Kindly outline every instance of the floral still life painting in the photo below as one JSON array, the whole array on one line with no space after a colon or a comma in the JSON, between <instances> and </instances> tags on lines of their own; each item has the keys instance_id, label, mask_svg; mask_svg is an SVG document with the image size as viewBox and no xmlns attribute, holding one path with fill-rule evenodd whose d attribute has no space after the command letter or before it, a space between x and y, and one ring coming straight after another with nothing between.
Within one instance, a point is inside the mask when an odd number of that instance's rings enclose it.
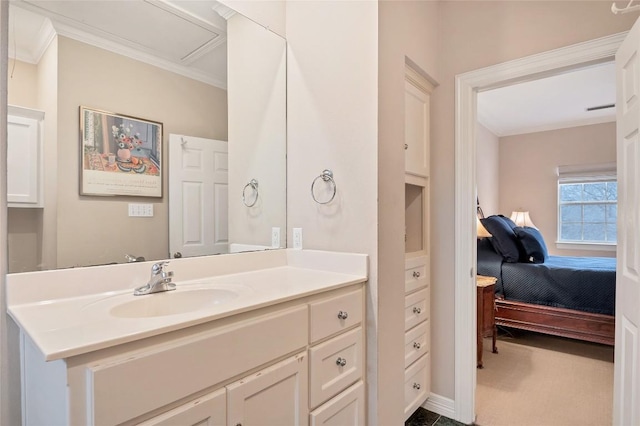
<instances>
[{"instance_id":1,"label":"floral still life painting","mask_svg":"<svg viewBox=\"0 0 640 426\"><path fill-rule=\"evenodd\" d=\"M155 197L162 197L162 170L161 166L162 144L162 123L88 108L80 106L81 139L82 145L82 171L80 183L80 195L121 195Z\"/></svg>"}]
</instances>

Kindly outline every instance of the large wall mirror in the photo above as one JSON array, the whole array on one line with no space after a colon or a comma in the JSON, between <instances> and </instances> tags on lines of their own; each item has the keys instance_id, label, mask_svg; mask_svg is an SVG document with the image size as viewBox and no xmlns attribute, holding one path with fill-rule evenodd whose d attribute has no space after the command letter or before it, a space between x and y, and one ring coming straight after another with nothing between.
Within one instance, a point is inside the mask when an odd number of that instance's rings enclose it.
<instances>
[{"instance_id":1,"label":"large wall mirror","mask_svg":"<svg viewBox=\"0 0 640 426\"><path fill-rule=\"evenodd\" d=\"M25 181L22 173L12 178L12 171L36 167L38 205L9 200L8 227L9 273L87 266L286 247L286 41L261 25L212 0L96 0L15 0L10 3L10 30L8 103L19 108L10 111L8 184ZM80 182L89 162L108 179L124 172L141 178L157 164L161 171L162 197L81 195ZM119 124L129 127L126 117L133 118L135 126L160 122L162 148L152 160L144 153L149 141L127 146L130 156L118 155ZM40 144L34 155L24 147L20 130L11 129L11 115L33 111L45 113L39 128ZM106 112L87 120L93 132L104 140L87 144L80 132L80 107ZM108 121L112 115L125 117L125 121Z\"/></svg>"}]
</instances>

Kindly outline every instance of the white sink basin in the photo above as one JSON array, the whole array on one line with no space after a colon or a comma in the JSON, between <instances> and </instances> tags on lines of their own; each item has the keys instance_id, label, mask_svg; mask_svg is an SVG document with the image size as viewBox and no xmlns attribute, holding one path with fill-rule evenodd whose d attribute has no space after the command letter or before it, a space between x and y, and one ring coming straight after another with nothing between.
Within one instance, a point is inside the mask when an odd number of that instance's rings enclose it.
<instances>
[{"instance_id":1,"label":"white sink basin","mask_svg":"<svg viewBox=\"0 0 640 426\"><path fill-rule=\"evenodd\" d=\"M170 291L139 296L131 296L133 299L118 304L112 307L109 312L113 317L128 318L141 318L165 316L187 313L204 309L233 300L238 297L238 293L231 290L214 288L210 289L204 289L182 290Z\"/></svg>"}]
</instances>

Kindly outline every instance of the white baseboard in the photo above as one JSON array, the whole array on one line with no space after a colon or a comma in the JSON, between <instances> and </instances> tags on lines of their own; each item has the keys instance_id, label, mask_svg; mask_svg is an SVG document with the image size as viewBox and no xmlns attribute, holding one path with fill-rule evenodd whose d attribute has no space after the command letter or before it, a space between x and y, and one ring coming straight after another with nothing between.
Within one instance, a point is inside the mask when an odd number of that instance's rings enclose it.
<instances>
[{"instance_id":1,"label":"white baseboard","mask_svg":"<svg viewBox=\"0 0 640 426\"><path fill-rule=\"evenodd\" d=\"M428 410L443 416L453 419L455 419L455 407L454 400L432 393L431 393L429 397L422 407Z\"/></svg>"}]
</instances>

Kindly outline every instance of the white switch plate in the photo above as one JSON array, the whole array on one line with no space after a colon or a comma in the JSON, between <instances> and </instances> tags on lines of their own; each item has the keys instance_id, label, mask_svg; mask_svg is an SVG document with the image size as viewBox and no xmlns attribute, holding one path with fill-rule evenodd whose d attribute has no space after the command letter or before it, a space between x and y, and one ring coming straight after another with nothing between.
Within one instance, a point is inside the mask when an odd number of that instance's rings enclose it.
<instances>
[{"instance_id":1,"label":"white switch plate","mask_svg":"<svg viewBox=\"0 0 640 426\"><path fill-rule=\"evenodd\" d=\"M280 246L280 228L278 227L272 227L271 242L272 249L273 248L279 248Z\"/></svg>"},{"instance_id":2,"label":"white switch plate","mask_svg":"<svg viewBox=\"0 0 640 426\"><path fill-rule=\"evenodd\" d=\"M302 228L293 228L293 249L302 249Z\"/></svg>"},{"instance_id":3,"label":"white switch plate","mask_svg":"<svg viewBox=\"0 0 640 426\"><path fill-rule=\"evenodd\" d=\"M153 217L153 204L144 204L128 203L128 213L129 217Z\"/></svg>"}]
</instances>

